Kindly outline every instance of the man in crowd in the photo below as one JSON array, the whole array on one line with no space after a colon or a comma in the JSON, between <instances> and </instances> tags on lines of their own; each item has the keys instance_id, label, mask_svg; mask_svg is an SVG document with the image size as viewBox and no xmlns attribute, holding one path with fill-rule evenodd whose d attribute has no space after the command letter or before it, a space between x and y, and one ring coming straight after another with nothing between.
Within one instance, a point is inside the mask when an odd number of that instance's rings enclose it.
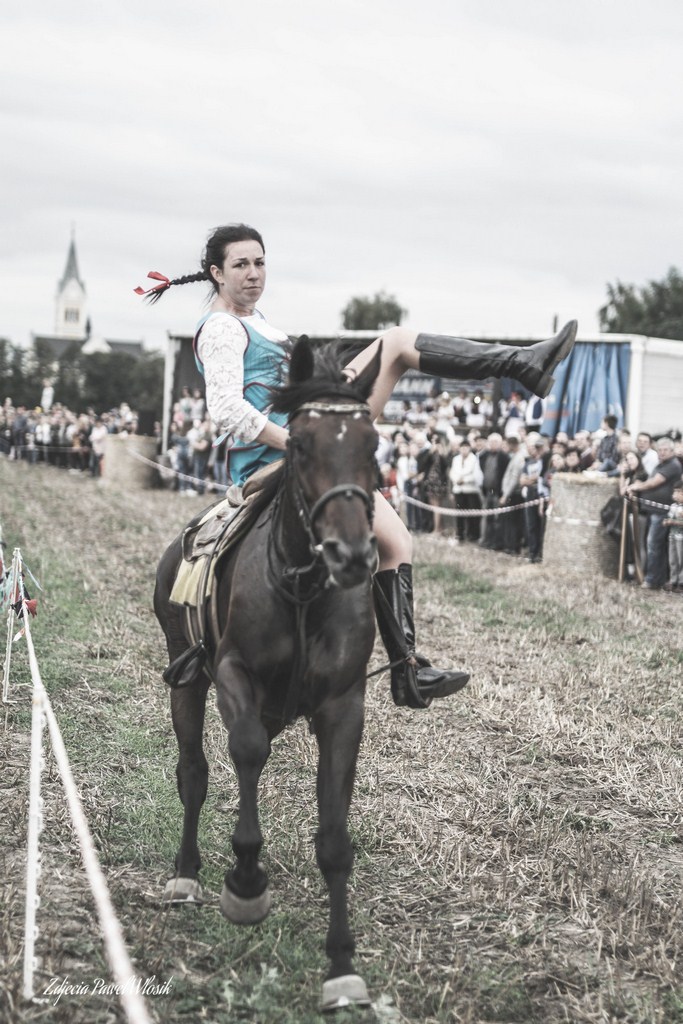
<instances>
[{"instance_id":1,"label":"man in crowd","mask_svg":"<svg viewBox=\"0 0 683 1024\"><path fill-rule=\"evenodd\" d=\"M638 433L636 440L636 449L640 456L644 468L649 477L652 475L659 461L658 453L652 445L652 438L650 434L644 431Z\"/></svg>"},{"instance_id":2,"label":"man in crowd","mask_svg":"<svg viewBox=\"0 0 683 1024\"><path fill-rule=\"evenodd\" d=\"M528 432L537 432L541 430L545 414L547 403L547 399L532 395L527 400L525 412L525 424Z\"/></svg>"},{"instance_id":3,"label":"man in crowd","mask_svg":"<svg viewBox=\"0 0 683 1024\"><path fill-rule=\"evenodd\" d=\"M483 480L482 487L484 498L484 507L488 509L498 509L502 490L502 482L509 459L509 455L503 450L501 434L495 432L490 434L487 440L487 446L479 457L480 466ZM504 546L503 541L503 526L501 516L488 516L485 521L485 530L482 546L494 550L502 550Z\"/></svg>"},{"instance_id":4,"label":"man in crowd","mask_svg":"<svg viewBox=\"0 0 683 1024\"><path fill-rule=\"evenodd\" d=\"M28 420L25 406L19 405L16 410L16 413L12 425L12 445L14 449L14 454L16 459L23 459L27 458L27 442Z\"/></svg>"},{"instance_id":5,"label":"man in crowd","mask_svg":"<svg viewBox=\"0 0 683 1024\"><path fill-rule=\"evenodd\" d=\"M108 429L101 416L96 418L95 422L90 432L90 472L93 477L100 477L102 469L102 463L105 451L105 442L108 435Z\"/></svg>"},{"instance_id":6,"label":"man in crowd","mask_svg":"<svg viewBox=\"0 0 683 1024\"><path fill-rule=\"evenodd\" d=\"M598 447L596 455L597 468L602 472L607 472L616 468L619 462L618 441L618 437L616 433L617 417L611 414L604 416L601 424L602 434Z\"/></svg>"},{"instance_id":7,"label":"man in crowd","mask_svg":"<svg viewBox=\"0 0 683 1024\"><path fill-rule=\"evenodd\" d=\"M593 466L595 462L595 453L590 432L586 430L579 430L575 435L573 443L579 453L579 463L580 471L585 471Z\"/></svg>"},{"instance_id":8,"label":"man in crowd","mask_svg":"<svg viewBox=\"0 0 683 1024\"><path fill-rule=\"evenodd\" d=\"M539 435L530 435L527 445L528 453L520 479L521 491L524 502L530 502L540 499L539 503L524 509L529 556L529 561L533 563L541 563L543 555L543 547L546 519L545 514L549 491L545 477L549 454L546 449L545 443Z\"/></svg>"},{"instance_id":9,"label":"man in crowd","mask_svg":"<svg viewBox=\"0 0 683 1024\"><path fill-rule=\"evenodd\" d=\"M646 573L642 585L643 589L659 589L667 580L667 528L664 524L673 495L674 488L681 478L683 467L675 455L675 446L671 438L665 436L659 439L656 446L659 461L652 475L644 481L635 480L625 491L628 496L638 496L643 500L641 511L645 512L648 520ZM659 508L646 502L653 502L666 507Z\"/></svg>"},{"instance_id":10,"label":"man in crowd","mask_svg":"<svg viewBox=\"0 0 683 1024\"><path fill-rule=\"evenodd\" d=\"M501 488L502 492L499 502L502 507L511 507L519 505L523 502L520 485L520 479L526 458L526 453L517 436L510 436L507 440L509 459L503 478ZM503 517L503 548L506 554L519 554L524 530L524 520L523 509L506 512Z\"/></svg>"}]
</instances>

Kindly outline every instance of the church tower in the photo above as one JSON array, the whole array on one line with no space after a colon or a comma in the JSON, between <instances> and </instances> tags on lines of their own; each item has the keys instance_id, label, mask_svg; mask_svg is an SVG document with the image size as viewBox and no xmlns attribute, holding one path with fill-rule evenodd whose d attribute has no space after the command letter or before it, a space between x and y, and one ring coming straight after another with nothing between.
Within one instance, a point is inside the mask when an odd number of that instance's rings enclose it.
<instances>
[{"instance_id":1,"label":"church tower","mask_svg":"<svg viewBox=\"0 0 683 1024\"><path fill-rule=\"evenodd\" d=\"M56 309L55 332L57 336L77 340L83 340L88 332L86 322L86 300L85 287L79 276L74 235L73 230L68 252L65 270L59 283L56 299Z\"/></svg>"}]
</instances>

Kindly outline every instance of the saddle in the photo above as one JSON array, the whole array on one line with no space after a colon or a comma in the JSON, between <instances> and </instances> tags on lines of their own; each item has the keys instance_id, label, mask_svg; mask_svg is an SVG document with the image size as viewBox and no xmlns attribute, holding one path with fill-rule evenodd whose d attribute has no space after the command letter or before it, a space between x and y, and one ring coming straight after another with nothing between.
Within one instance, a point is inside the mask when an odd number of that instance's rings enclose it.
<instances>
[{"instance_id":1,"label":"saddle","mask_svg":"<svg viewBox=\"0 0 683 1024\"><path fill-rule=\"evenodd\" d=\"M169 601L182 609L185 636L192 646L168 666L162 676L172 688L191 684L199 669L206 668L207 656L216 643L220 633L215 583L218 565L242 541L260 514L271 502L278 488L284 463L281 459L252 474L243 488L231 487L225 497L190 521L183 532L181 545L182 555L177 566Z\"/></svg>"}]
</instances>

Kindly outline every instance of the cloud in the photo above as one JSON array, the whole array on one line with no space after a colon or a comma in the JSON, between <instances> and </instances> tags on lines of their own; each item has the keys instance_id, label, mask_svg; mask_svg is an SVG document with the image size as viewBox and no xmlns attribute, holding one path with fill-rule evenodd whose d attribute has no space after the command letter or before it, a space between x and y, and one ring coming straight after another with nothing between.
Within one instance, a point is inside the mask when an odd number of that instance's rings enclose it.
<instances>
[{"instance_id":1,"label":"cloud","mask_svg":"<svg viewBox=\"0 0 683 1024\"><path fill-rule=\"evenodd\" d=\"M630 4L507 2L377 0L372 4L346 0L330 5L304 0L292 8L267 0L237 7L123 1L97 10L67 0L56 7L43 0L9 19L0 46L0 128L4 142L6 184L0 195L0 332L20 342L52 325L55 285L62 271L73 222L95 330L110 336L144 337L149 345L163 344L166 328L191 330L203 300L202 288L179 289L150 311L131 292L150 268L174 275L194 271L209 228L232 219L255 223L266 237L270 278L264 304L273 319L289 330L331 331L350 296L385 289L396 294L417 328L496 333L543 333L556 312L594 330L607 281L661 277L680 252L683 143L678 66L683 12L672 0Z\"/></svg>"}]
</instances>

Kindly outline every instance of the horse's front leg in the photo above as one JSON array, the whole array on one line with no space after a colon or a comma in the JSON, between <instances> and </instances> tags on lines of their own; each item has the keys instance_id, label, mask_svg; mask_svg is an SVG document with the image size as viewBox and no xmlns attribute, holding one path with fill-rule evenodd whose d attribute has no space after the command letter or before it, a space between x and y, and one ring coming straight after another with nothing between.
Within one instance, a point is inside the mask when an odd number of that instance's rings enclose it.
<instances>
[{"instance_id":1,"label":"horse's front leg","mask_svg":"<svg viewBox=\"0 0 683 1024\"><path fill-rule=\"evenodd\" d=\"M317 861L328 888L330 904L330 917L326 945L330 968L323 989L321 1009L330 1010L353 1003L367 1006L370 1002L364 981L353 970L352 960L355 950L355 942L349 926L347 898L347 885L353 862L353 849L347 826L348 814L354 783L357 757L364 723L363 687L360 683L354 690L340 698L327 701L314 715L314 727L319 749L317 788L319 826L315 840Z\"/></svg>"},{"instance_id":2,"label":"horse's front leg","mask_svg":"<svg viewBox=\"0 0 683 1024\"><path fill-rule=\"evenodd\" d=\"M198 879L201 862L197 841L198 822L201 809L206 797L208 782L208 765L203 749L203 732L206 698L209 685L208 680L203 674L187 687L171 690L171 705L173 725L179 748L179 757L176 770L178 791L184 809L183 828L181 843L175 859L176 875L167 883L163 898L165 902L178 903L203 903L202 891Z\"/></svg>"},{"instance_id":3,"label":"horse's front leg","mask_svg":"<svg viewBox=\"0 0 683 1024\"><path fill-rule=\"evenodd\" d=\"M261 773L270 753L270 738L259 717L253 695L253 688L241 663L227 655L219 663L216 680L218 708L229 732L229 752L237 774L239 793L239 805L238 818L231 843L237 860L234 868L226 873L220 900L221 911L231 922L239 924L254 924L264 919L270 910L271 898L267 876L258 859L263 842L258 813L258 784Z\"/></svg>"}]
</instances>

